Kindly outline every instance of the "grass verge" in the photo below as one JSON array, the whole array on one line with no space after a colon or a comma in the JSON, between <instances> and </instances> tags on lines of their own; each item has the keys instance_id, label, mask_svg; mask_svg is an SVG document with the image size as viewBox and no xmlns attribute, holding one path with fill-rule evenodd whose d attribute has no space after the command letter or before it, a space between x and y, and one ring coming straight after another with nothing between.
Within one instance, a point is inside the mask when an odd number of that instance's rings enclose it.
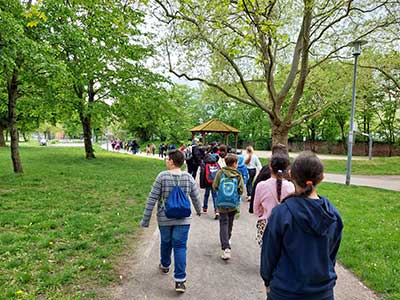
<instances>
[{"instance_id":1,"label":"grass verge","mask_svg":"<svg viewBox=\"0 0 400 300\"><path fill-rule=\"evenodd\" d=\"M365 187L358 187L327 183L323 183L319 188L319 193L328 197L340 211L345 225L344 233L338 259L365 283L375 291L383 294L385 300L400 300L400 193L396 192Z\"/></svg>"},{"instance_id":2,"label":"grass verge","mask_svg":"<svg viewBox=\"0 0 400 300\"><path fill-rule=\"evenodd\" d=\"M100 150L96 154L99 159L88 161L84 159L84 148L34 147L21 147L21 154L25 175L15 175L12 171L9 148L0 148L0 299L85 299L96 297L95 293L90 291L90 287L96 287L118 278L113 272L113 263L122 249L127 235L134 236L140 220L147 195L158 172L165 168L162 161L104 152Z\"/></svg>"}]
</instances>

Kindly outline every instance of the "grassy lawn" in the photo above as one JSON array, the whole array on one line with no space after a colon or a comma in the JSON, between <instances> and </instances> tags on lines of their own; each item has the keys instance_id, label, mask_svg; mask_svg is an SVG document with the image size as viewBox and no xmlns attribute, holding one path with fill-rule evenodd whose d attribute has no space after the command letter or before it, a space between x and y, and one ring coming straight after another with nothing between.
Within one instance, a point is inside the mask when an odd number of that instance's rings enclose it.
<instances>
[{"instance_id":1,"label":"grassy lawn","mask_svg":"<svg viewBox=\"0 0 400 300\"><path fill-rule=\"evenodd\" d=\"M381 157L377 158L373 158L371 161L367 160L352 160L352 174L363 175L400 175L400 157ZM327 173L342 174L346 174L347 160L336 160L330 159L328 160L323 160L324 165L326 174ZM268 161L267 159L261 158L261 162L264 166Z\"/></svg>"},{"instance_id":2,"label":"grassy lawn","mask_svg":"<svg viewBox=\"0 0 400 300\"><path fill-rule=\"evenodd\" d=\"M152 183L159 171L165 168L163 161L135 157L98 151L98 159L91 161L84 160L84 148L21 147L21 154L25 174L21 176L13 174L9 151L9 147L0 149L0 299L88 299L96 296L93 291L96 287L117 279L117 275L113 273L113 264L122 250L128 234L134 238L142 213L143 207Z\"/></svg>"},{"instance_id":3,"label":"grassy lawn","mask_svg":"<svg viewBox=\"0 0 400 300\"><path fill-rule=\"evenodd\" d=\"M366 284L374 290L384 295L386 300L400 300L400 193L365 187L358 187L327 183L323 183L319 188L319 193L328 197L340 211L345 225L344 233L339 255L339 259L344 265L352 270Z\"/></svg>"},{"instance_id":4,"label":"grassy lawn","mask_svg":"<svg viewBox=\"0 0 400 300\"><path fill-rule=\"evenodd\" d=\"M56 299L60 300L96 298L95 289L119 278L113 269L117 258L122 252L128 236L135 238L145 200L157 173L165 167L163 161L97 151L97 160L85 161L83 148L22 147L21 151L25 175L13 175L8 147L0 151L0 299ZM327 196L339 209L345 222L345 229L339 259L374 290L385 295L386 300L400 300L400 193L370 188L324 183L319 189L320 193Z\"/></svg>"}]
</instances>

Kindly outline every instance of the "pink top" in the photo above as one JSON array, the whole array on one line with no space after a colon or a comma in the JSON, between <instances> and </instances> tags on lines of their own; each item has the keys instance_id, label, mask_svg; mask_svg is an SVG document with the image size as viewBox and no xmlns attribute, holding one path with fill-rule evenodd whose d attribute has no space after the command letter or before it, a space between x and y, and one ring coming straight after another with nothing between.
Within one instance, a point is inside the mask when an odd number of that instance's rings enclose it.
<instances>
[{"instance_id":1,"label":"pink top","mask_svg":"<svg viewBox=\"0 0 400 300\"><path fill-rule=\"evenodd\" d=\"M255 195L254 200L254 215L258 216L259 220L268 219L270 215L273 208L280 203L277 198L276 182L277 182L276 178L270 178L270 179L258 183L256 187ZM292 183L282 178L281 200L285 198L286 196L295 192L295 187Z\"/></svg>"}]
</instances>

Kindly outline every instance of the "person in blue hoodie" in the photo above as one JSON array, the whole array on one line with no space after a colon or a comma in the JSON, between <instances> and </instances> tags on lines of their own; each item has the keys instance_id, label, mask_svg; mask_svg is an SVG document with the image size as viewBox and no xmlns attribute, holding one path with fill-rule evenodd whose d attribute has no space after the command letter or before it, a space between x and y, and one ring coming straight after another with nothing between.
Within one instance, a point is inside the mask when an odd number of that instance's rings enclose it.
<instances>
[{"instance_id":1,"label":"person in blue hoodie","mask_svg":"<svg viewBox=\"0 0 400 300\"><path fill-rule=\"evenodd\" d=\"M295 159L290 172L297 192L283 200L281 204L273 209L264 234L261 255L260 273L266 287L268 300L334 300L333 290L337 277L335 270L336 257L342 237L343 223L338 210L324 197L317 194L316 187L323 179L323 164L313 152L303 152Z\"/></svg>"}]
</instances>

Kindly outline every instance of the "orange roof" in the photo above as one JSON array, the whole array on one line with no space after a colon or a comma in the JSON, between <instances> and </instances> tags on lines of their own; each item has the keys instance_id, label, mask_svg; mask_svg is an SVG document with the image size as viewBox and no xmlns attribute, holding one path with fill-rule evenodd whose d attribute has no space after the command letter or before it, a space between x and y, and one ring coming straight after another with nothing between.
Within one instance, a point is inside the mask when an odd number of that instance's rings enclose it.
<instances>
[{"instance_id":1,"label":"orange roof","mask_svg":"<svg viewBox=\"0 0 400 300\"><path fill-rule=\"evenodd\" d=\"M216 119L212 119L202 124L192 128L188 131L195 132L219 132L233 133L237 133L241 132L237 129L220 121Z\"/></svg>"}]
</instances>

